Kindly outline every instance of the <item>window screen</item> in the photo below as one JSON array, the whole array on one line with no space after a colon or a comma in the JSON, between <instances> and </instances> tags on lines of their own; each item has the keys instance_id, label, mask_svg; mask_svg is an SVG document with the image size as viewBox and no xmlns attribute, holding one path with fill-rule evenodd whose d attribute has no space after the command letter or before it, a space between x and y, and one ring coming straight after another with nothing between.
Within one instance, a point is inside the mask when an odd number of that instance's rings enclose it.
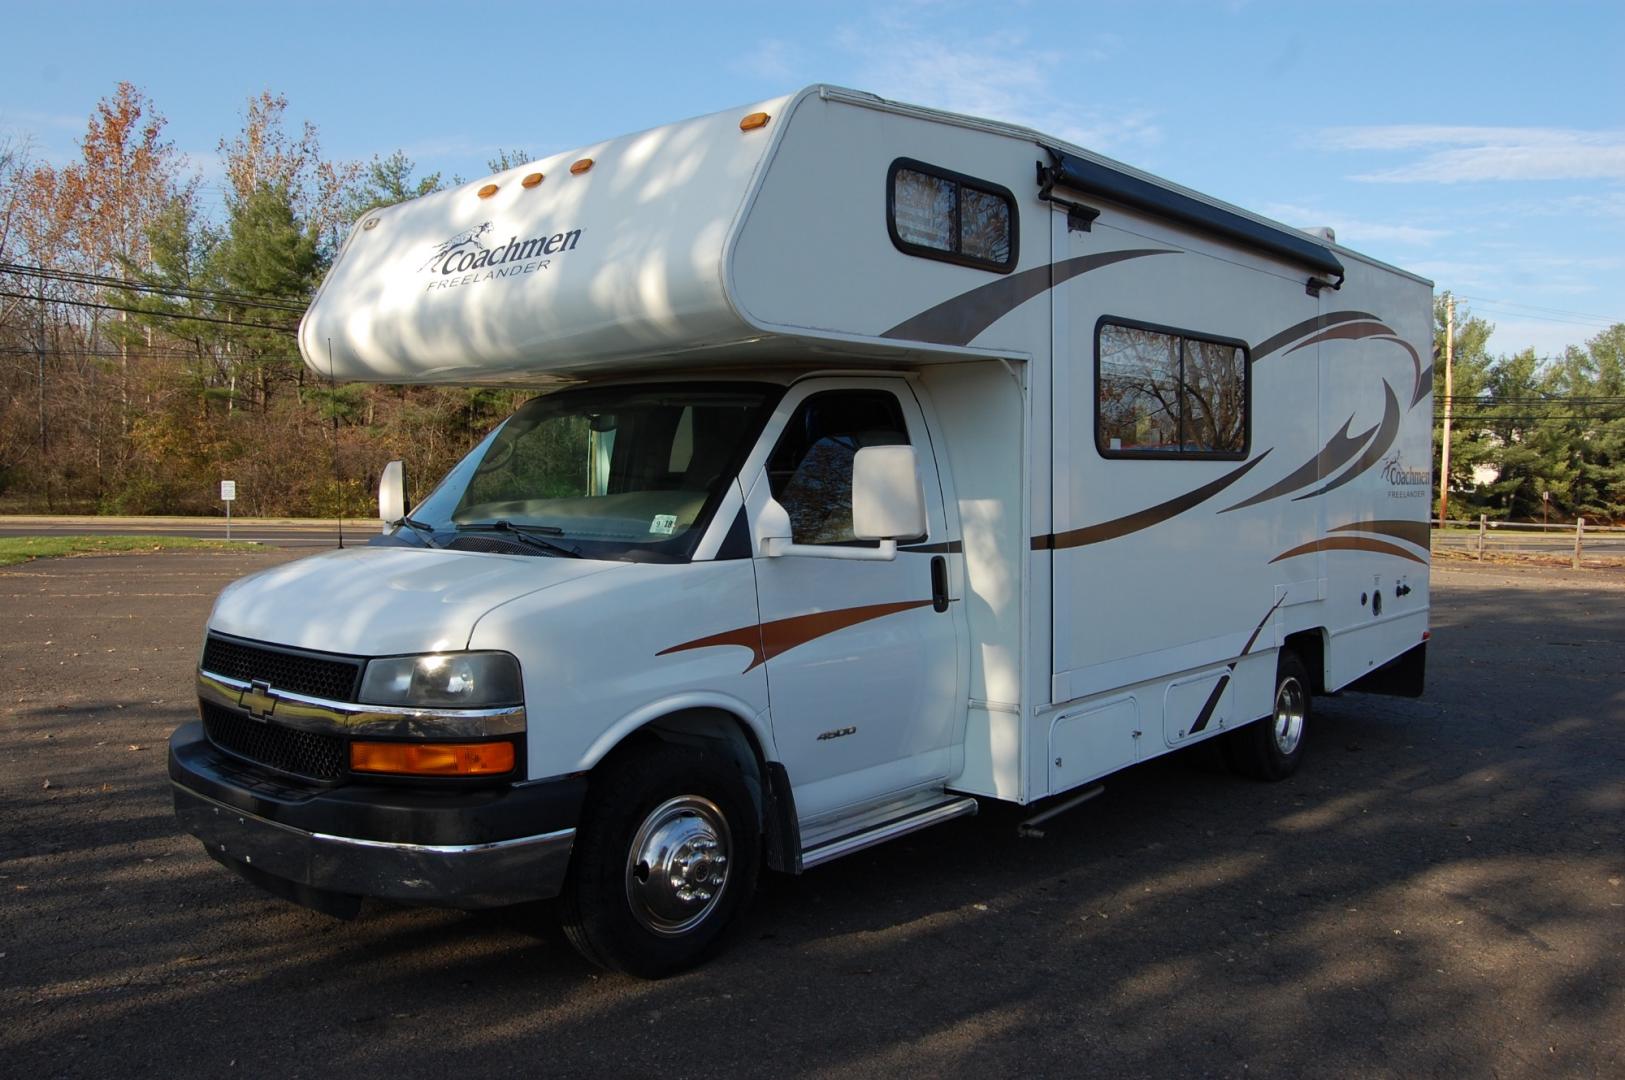
<instances>
[{"instance_id":1,"label":"window screen","mask_svg":"<svg viewBox=\"0 0 1625 1080\"><path fill-rule=\"evenodd\" d=\"M1244 345L1146 325L1102 320L1097 329L1097 448L1105 456L1136 456L1237 458L1245 456L1248 439L1249 370Z\"/></svg>"},{"instance_id":2,"label":"window screen","mask_svg":"<svg viewBox=\"0 0 1625 1080\"><path fill-rule=\"evenodd\" d=\"M906 159L899 159L890 169L888 199L888 225L895 246L908 253L1007 273L1016 263L1016 212L1012 194L999 186Z\"/></svg>"}]
</instances>

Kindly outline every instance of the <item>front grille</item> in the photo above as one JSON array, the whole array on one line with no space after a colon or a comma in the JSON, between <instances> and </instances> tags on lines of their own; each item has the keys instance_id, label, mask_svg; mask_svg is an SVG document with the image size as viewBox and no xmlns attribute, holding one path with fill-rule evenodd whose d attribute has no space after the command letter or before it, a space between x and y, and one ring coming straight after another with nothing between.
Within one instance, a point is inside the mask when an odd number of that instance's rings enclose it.
<instances>
[{"instance_id":1,"label":"front grille","mask_svg":"<svg viewBox=\"0 0 1625 1080\"><path fill-rule=\"evenodd\" d=\"M263 681L273 688L290 693L343 702L354 701L363 663L353 659L289 651L251 644L211 634L207 640L201 666L205 671L246 682Z\"/></svg>"},{"instance_id":2,"label":"front grille","mask_svg":"<svg viewBox=\"0 0 1625 1080\"><path fill-rule=\"evenodd\" d=\"M336 781L343 777L347 766L344 740L336 736L288 728L272 722L261 722L244 715L205 701L200 707L205 729L211 742L229 752L270 768L320 781Z\"/></svg>"}]
</instances>

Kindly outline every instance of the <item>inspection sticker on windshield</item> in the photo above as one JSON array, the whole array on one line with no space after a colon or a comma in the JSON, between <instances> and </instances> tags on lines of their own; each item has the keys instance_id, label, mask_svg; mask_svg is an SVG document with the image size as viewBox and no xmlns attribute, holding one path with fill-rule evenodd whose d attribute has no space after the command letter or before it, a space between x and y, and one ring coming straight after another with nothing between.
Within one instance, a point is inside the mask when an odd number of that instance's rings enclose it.
<instances>
[{"instance_id":1,"label":"inspection sticker on windshield","mask_svg":"<svg viewBox=\"0 0 1625 1080\"><path fill-rule=\"evenodd\" d=\"M674 533L676 527L677 519L675 515L666 514L654 515L649 530L650 534L669 535Z\"/></svg>"}]
</instances>

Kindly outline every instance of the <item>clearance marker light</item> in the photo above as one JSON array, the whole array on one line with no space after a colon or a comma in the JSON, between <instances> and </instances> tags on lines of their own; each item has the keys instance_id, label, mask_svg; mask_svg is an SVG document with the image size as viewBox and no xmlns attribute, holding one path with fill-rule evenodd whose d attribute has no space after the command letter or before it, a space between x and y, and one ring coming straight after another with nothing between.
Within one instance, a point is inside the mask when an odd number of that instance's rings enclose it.
<instances>
[{"instance_id":1,"label":"clearance marker light","mask_svg":"<svg viewBox=\"0 0 1625 1080\"><path fill-rule=\"evenodd\" d=\"M594 159L590 158L585 158L577 161L572 164L569 171L573 174L577 175L585 173L593 167L594 163Z\"/></svg>"},{"instance_id":2,"label":"clearance marker light","mask_svg":"<svg viewBox=\"0 0 1625 1080\"><path fill-rule=\"evenodd\" d=\"M743 117L738 125L742 131L749 131L764 127L769 123L770 115L765 112L754 112Z\"/></svg>"},{"instance_id":3,"label":"clearance marker light","mask_svg":"<svg viewBox=\"0 0 1625 1080\"><path fill-rule=\"evenodd\" d=\"M350 744L350 768L357 772L431 776L471 776L504 774L514 770L514 743L506 741L479 743L392 743L356 741Z\"/></svg>"},{"instance_id":4,"label":"clearance marker light","mask_svg":"<svg viewBox=\"0 0 1625 1080\"><path fill-rule=\"evenodd\" d=\"M522 186L527 189L536 187L542 183L545 175L539 172L535 172L525 176L521 182Z\"/></svg>"},{"instance_id":5,"label":"clearance marker light","mask_svg":"<svg viewBox=\"0 0 1625 1080\"><path fill-rule=\"evenodd\" d=\"M482 199L488 198L496 194L499 188L495 183L485 185L478 190L478 196Z\"/></svg>"}]
</instances>

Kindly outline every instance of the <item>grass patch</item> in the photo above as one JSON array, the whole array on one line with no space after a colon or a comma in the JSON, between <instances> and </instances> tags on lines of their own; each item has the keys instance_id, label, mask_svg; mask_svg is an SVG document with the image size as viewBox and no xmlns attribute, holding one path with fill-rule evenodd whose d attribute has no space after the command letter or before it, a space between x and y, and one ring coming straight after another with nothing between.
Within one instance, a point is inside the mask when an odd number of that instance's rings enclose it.
<instances>
[{"instance_id":1,"label":"grass patch","mask_svg":"<svg viewBox=\"0 0 1625 1080\"><path fill-rule=\"evenodd\" d=\"M41 558L118 553L146 553L171 550L238 551L259 548L259 543L164 536L81 536L0 538L0 567L18 564Z\"/></svg>"}]
</instances>

